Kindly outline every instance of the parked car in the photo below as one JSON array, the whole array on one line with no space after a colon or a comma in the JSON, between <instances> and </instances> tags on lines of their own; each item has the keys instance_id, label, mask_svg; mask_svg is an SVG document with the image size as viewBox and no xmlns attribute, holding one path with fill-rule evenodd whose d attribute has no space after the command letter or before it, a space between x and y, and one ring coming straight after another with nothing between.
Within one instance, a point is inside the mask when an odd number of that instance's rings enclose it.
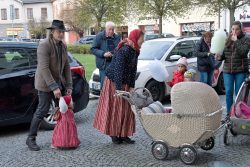
<instances>
[{"instance_id":1,"label":"parked car","mask_svg":"<svg viewBox=\"0 0 250 167\"><path fill-rule=\"evenodd\" d=\"M173 71L176 69L177 60L182 56L187 58L188 62L188 67L196 70L196 80L199 81L199 73L197 69L197 58L194 52L196 43L201 39L198 37L187 37L183 38L166 38L150 40L145 42L142 46L140 54L138 58L137 72L136 77L135 88L144 87L148 89L152 94L154 100L163 100L164 97L170 94L171 89L167 84L163 82L159 82L153 79L147 67L156 59L160 60L165 66L170 75L169 80L172 78ZM222 70L223 65L221 65L219 69L215 70L214 75L213 81L213 85L219 93L223 94L225 91ZM98 69L95 69L89 82L90 90L92 94L98 95L100 92L100 84L99 73Z\"/></svg>"},{"instance_id":2,"label":"parked car","mask_svg":"<svg viewBox=\"0 0 250 167\"><path fill-rule=\"evenodd\" d=\"M36 70L37 64L37 49L38 43L8 42L0 42L0 110L0 126L3 126L30 122L37 107L38 103L38 99L37 92L34 87L34 78ZM88 84L85 78L85 69L83 65L74 59L72 55L68 52L68 58L70 65L72 74L73 82L73 92L72 96L74 103L74 112L78 112L86 108L89 101L89 89ZM43 119L42 126L46 129L52 129L56 123L53 118L53 114L51 112L55 106L52 100L50 111L48 115Z\"/></svg>"},{"instance_id":3,"label":"parked car","mask_svg":"<svg viewBox=\"0 0 250 167\"><path fill-rule=\"evenodd\" d=\"M0 37L0 41L9 41L18 42L19 40L19 39L11 37Z\"/></svg>"},{"instance_id":4,"label":"parked car","mask_svg":"<svg viewBox=\"0 0 250 167\"><path fill-rule=\"evenodd\" d=\"M164 33L160 35L161 34L155 34L151 33L153 34L145 34L144 38L145 40L145 41L154 39L163 38L168 38L175 37L173 34L169 33Z\"/></svg>"},{"instance_id":5,"label":"parked car","mask_svg":"<svg viewBox=\"0 0 250 167\"><path fill-rule=\"evenodd\" d=\"M33 39L25 38L20 38L19 41L22 42L35 42L31 40Z\"/></svg>"},{"instance_id":6,"label":"parked car","mask_svg":"<svg viewBox=\"0 0 250 167\"><path fill-rule=\"evenodd\" d=\"M90 36L85 36L79 39L76 43L77 44L93 44L93 41L95 37L95 35L88 35Z\"/></svg>"}]
</instances>

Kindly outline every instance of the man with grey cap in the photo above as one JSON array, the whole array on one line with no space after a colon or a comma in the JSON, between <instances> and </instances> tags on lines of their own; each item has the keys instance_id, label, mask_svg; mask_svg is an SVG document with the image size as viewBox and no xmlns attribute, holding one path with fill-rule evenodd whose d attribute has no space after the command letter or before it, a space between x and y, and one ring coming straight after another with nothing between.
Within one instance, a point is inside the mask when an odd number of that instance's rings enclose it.
<instances>
[{"instance_id":1,"label":"man with grey cap","mask_svg":"<svg viewBox=\"0 0 250 167\"><path fill-rule=\"evenodd\" d=\"M36 143L36 138L38 129L40 124L43 119L48 113L52 99L58 104L58 100L64 92L62 91L66 91L66 94L71 95L72 93L72 81L70 67L67 57L67 52L65 44L63 43L65 28L63 21L57 20L53 20L52 26L48 28L50 31L49 37L40 43L37 50L37 68L35 76L35 87L38 91L38 106L33 116L28 137L26 143L29 149L33 151L39 151L40 147Z\"/></svg>"},{"instance_id":2,"label":"man with grey cap","mask_svg":"<svg viewBox=\"0 0 250 167\"><path fill-rule=\"evenodd\" d=\"M111 61L114 53L115 49L120 41L120 39L118 35L114 33L115 24L112 22L107 22L105 26L105 30L97 34L95 39L94 40L91 50L92 52L96 57L96 66L99 70L100 77L101 87L102 88L104 81L105 76L105 72Z\"/></svg>"}]
</instances>

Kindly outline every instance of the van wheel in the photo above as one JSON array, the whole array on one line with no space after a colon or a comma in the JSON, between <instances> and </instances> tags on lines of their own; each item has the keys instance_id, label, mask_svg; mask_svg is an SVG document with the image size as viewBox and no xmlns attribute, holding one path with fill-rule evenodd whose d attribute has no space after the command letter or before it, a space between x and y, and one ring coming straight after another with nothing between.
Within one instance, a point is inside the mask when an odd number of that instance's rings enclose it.
<instances>
[{"instance_id":1,"label":"van wheel","mask_svg":"<svg viewBox=\"0 0 250 167\"><path fill-rule=\"evenodd\" d=\"M152 95L154 101L163 101L165 93L164 83L158 82L154 80L150 80L147 84L145 88L147 88L149 90Z\"/></svg>"},{"instance_id":2,"label":"van wheel","mask_svg":"<svg viewBox=\"0 0 250 167\"><path fill-rule=\"evenodd\" d=\"M224 81L223 77L223 73L221 73L218 80L217 84L215 88L218 94L220 95L224 95L225 93Z\"/></svg>"}]
</instances>

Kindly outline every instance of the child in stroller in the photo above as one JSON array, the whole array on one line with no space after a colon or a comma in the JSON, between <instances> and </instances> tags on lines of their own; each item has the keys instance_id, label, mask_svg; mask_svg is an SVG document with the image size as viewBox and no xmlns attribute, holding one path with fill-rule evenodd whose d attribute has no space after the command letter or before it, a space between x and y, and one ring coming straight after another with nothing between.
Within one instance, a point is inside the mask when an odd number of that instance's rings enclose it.
<instances>
[{"instance_id":1,"label":"child in stroller","mask_svg":"<svg viewBox=\"0 0 250 167\"><path fill-rule=\"evenodd\" d=\"M235 100L235 104L232 105L230 116L226 122L226 128L224 134L224 143L225 145L229 145L228 138L228 130L230 131L233 136L235 136L238 134L249 135L250 133L250 97L249 93L250 87L250 78L247 78L243 83Z\"/></svg>"}]
</instances>

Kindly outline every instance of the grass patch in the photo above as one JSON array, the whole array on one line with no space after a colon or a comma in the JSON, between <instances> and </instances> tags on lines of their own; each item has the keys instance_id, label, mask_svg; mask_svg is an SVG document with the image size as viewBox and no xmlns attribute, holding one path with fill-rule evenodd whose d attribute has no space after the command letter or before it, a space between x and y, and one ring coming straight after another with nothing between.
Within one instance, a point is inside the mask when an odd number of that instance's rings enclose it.
<instances>
[{"instance_id":1,"label":"grass patch","mask_svg":"<svg viewBox=\"0 0 250 167\"><path fill-rule=\"evenodd\" d=\"M86 73L86 78L89 82L90 76L91 78L92 73L96 67L95 62L95 56L91 54L73 54L74 58L75 58L81 63L84 65Z\"/></svg>"}]
</instances>

